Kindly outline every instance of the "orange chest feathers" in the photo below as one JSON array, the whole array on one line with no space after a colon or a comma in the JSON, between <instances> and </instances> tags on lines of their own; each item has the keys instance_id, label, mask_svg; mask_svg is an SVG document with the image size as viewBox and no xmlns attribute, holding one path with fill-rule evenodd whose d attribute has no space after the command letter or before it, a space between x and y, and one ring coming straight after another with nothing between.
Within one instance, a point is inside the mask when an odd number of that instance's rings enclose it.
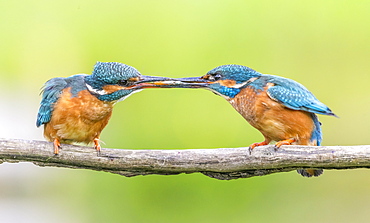
<instances>
[{"instance_id":1,"label":"orange chest feathers","mask_svg":"<svg viewBox=\"0 0 370 223\"><path fill-rule=\"evenodd\" d=\"M78 142L91 143L95 138L99 137L101 132L108 122L111 116L113 107L113 103L100 101L86 90L80 91L74 98L72 95L69 88L63 90L63 92L59 99L54 106L53 114L49 123L45 124L44 136L50 140L57 138L66 143L73 142Z\"/></svg>"},{"instance_id":2,"label":"orange chest feathers","mask_svg":"<svg viewBox=\"0 0 370 223\"><path fill-rule=\"evenodd\" d=\"M266 92L267 88L262 91L256 91L250 87L246 87L238 95L228 100L231 105L254 127L260 131L265 137L275 141L279 141L294 138L298 144L311 144L310 140L314 126L313 120L308 112L289 109L279 102L271 99Z\"/></svg>"}]
</instances>

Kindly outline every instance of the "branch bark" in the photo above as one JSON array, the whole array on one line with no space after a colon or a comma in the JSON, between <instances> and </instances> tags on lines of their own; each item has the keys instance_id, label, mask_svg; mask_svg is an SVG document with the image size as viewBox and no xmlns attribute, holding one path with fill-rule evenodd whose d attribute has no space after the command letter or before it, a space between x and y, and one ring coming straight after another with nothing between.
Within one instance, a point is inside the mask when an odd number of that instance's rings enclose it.
<instances>
[{"instance_id":1,"label":"branch bark","mask_svg":"<svg viewBox=\"0 0 370 223\"><path fill-rule=\"evenodd\" d=\"M52 143L42 141L15 139L0 139L0 163L7 162L31 162L39 166L46 166L105 171L130 177L132 176L153 174L168 175L199 172L210 177L225 180L265 175L278 172L286 172L301 168L343 169L362 168L370 168L370 145L352 146L283 146L275 152L273 146L263 146L256 148L250 155L247 147L235 148L203 149L169 150L139 150L111 149L103 148L101 156L97 156L96 151L91 147L68 145L63 145L59 155L54 156Z\"/></svg>"}]
</instances>

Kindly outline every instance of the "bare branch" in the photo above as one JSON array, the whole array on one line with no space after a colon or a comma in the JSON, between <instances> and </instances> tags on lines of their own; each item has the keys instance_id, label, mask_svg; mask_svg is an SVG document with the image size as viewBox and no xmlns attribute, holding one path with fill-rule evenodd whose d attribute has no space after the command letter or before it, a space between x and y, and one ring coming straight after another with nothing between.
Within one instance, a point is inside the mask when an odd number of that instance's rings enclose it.
<instances>
[{"instance_id":1,"label":"bare branch","mask_svg":"<svg viewBox=\"0 0 370 223\"><path fill-rule=\"evenodd\" d=\"M285 172L301 168L343 169L358 168L370 168L370 145L356 146L284 146L277 151L271 146L257 147L250 155L247 147L237 148L203 149L171 150L136 150L114 149L102 149L102 154L98 157L93 147L88 147L69 145L63 145L59 155L55 156L53 152L53 147L51 143L43 141L12 139L0 139L0 162L31 162L39 166L46 166L87 169L114 173L129 176L156 174L167 175L199 172L211 177L225 180L264 175L279 172Z\"/></svg>"}]
</instances>

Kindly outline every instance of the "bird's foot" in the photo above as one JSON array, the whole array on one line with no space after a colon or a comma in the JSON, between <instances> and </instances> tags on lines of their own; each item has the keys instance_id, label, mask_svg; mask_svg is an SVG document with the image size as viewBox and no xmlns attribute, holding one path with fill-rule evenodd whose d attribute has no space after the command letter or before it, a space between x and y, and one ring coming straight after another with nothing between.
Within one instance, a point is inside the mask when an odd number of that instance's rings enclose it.
<instances>
[{"instance_id":1,"label":"bird's foot","mask_svg":"<svg viewBox=\"0 0 370 223\"><path fill-rule=\"evenodd\" d=\"M54 139L53 143L54 149L54 155L58 155L59 154L59 150L61 147L61 145L59 139Z\"/></svg>"},{"instance_id":2,"label":"bird's foot","mask_svg":"<svg viewBox=\"0 0 370 223\"><path fill-rule=\"evenodd\" d=\"M250 156L252 151L255 147L267 145L270 143L268 142L265 140L266 141L254 143L249 146L249 147L248 149Z\"/></svg>"},{"instance_id":3,"label":"bird's foot","mask_svg":"<svg viewBox=\"0 0 370 223\"><path fill-rule=\"evenodd\" d=\"M93 141L95 146L94 146L97 152L97 156L100 156L101 154L101 147L99 142L99 138L95 138Z\"/></svg>"},{"instance_id":4,"label":"bird's foot","mask_svg":"<svg viewBox=\"0 0 370 223\"><path fill-rule=\"evenodd\" d=\"M295 143L295 139L286 139L288 140L283 140L276 143L274 147L275 151L276 151L283 145L291 145L294 141Z\"/></svg>"}]
</instances>

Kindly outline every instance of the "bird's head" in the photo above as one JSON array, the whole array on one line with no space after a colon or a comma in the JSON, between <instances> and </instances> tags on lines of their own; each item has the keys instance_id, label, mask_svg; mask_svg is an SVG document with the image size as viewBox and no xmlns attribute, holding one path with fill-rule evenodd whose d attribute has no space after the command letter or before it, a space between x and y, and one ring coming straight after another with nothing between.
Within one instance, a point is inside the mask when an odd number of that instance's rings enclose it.
<instances>
[{"instance_id":1,"label":"bird's head","mask_svg":"<svg viewBox=\"0 0 370 223\"><path fill-rule=\"evenodd\" d=\"M106 101L119 101L124 99L132 93L136 91L141 90L141 87L135 85L139 83L165 81L169 79L167 78L141 75L139 71L133 67L121 63L115 62L97 62L94 67L92 74L85 77L86 86L91 93L96 96L99 100Z\"/></svg>"},{"instance_id":2,"label":"bird's head","mask_svg":"<svg viewBox=\"0 0 370 223\"><path fill-rule=\"evenodd\" d=\"M233 98L239 93L241 89L260 77L262 74L248 67L240 65L222 65L211 70L206 74L200 77L178 78L165 81L152 82L148 82L141 84L142 88L152 87L155 88L204 88L208 89L221 96L225 98Z\"/></svg>"}]
</instances>

